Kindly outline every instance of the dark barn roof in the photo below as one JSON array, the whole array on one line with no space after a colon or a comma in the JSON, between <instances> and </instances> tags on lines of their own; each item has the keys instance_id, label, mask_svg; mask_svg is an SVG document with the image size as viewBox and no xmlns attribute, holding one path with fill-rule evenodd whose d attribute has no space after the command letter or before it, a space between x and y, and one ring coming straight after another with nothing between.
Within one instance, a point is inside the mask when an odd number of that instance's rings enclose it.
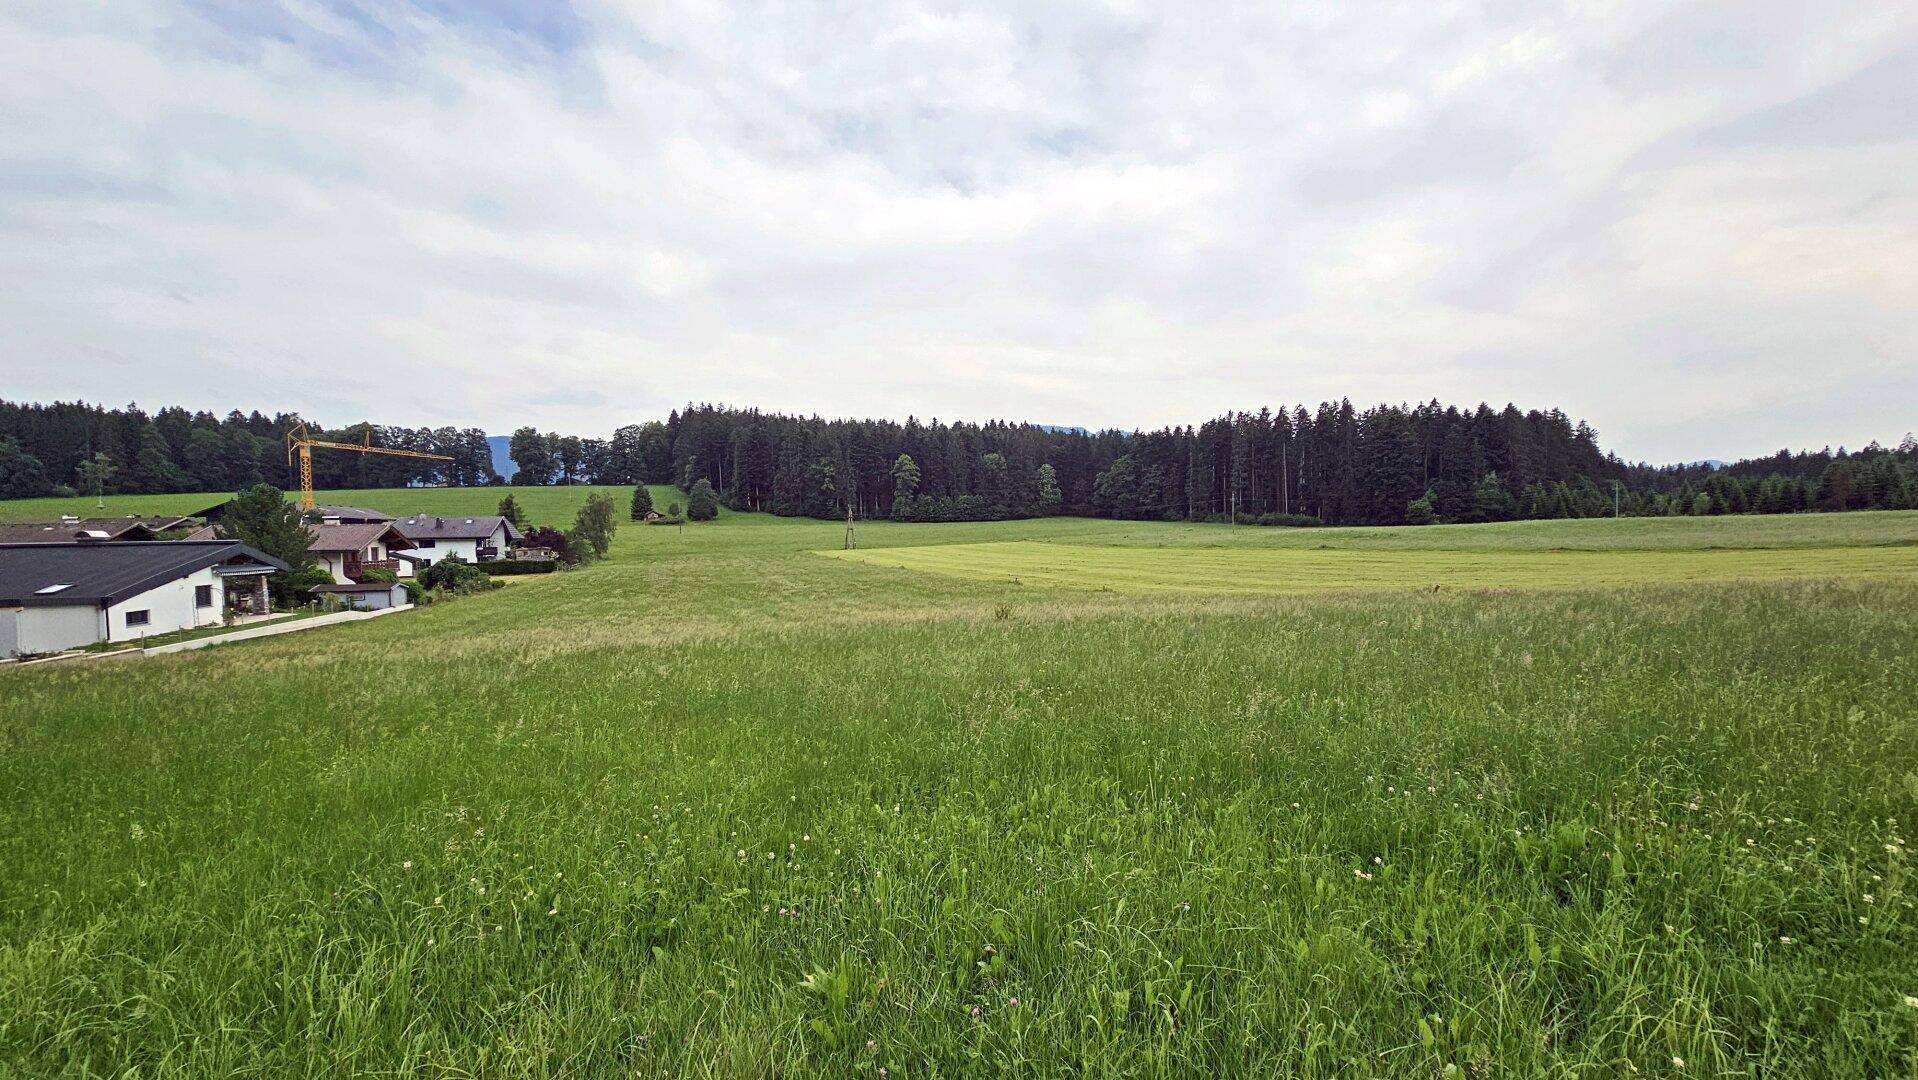
<instances>
[{"instance_id":1,"label":"dark barn roof","mask_svg":"<svg viewBox=\"0 0 1918 1080\"><path fill-rule=\"evenodd\" d=\"M363 524L394 521L393 515L370 509L334 504L318 504L305 514L322 519L334 519L341 523ZM228 500L196 512L194 516L202 518L210 522L220 520L233 500Z\"/></svg>"},{"instance_id":2,"label":"dark barn roof","mask_svg":"<svg viewBox=\"0 0 1918 1080\"><path fill-rule=\"evenodd\" d=\"M84 518L68 517L57 521L25 522L0 524L0 544L17 544L59 542L83 542L105 540L151 540L158 533L195 524L191 519L176 517L144 517L128 516L115 518Z\"/></svg>"},{"instance_id":3,"label":"dark barn roof","mask_svg":"<svg viewBox=\"0 0 1918 1080\"><path fill-rule=\"evenodd\" d=\"M390 522L395 520L394 516L377 510L341 505L317 504L312 510L307 512L310 516L315 514L323 520L335 519L342 524L366 524Z\"/></svg>"},{"instance_id":4,"label":"dark barn roof","mask_svg":"<svg viewBox=\"0 0 1918 1080\"><path fill-rule=\"evenodd\" d=\"M0 605L21 606L110 605L167 582L208 567L243 561L284 572L286 565L238 541L215 541L52 543L0 546Z\"/></svg>"}]
</instances>

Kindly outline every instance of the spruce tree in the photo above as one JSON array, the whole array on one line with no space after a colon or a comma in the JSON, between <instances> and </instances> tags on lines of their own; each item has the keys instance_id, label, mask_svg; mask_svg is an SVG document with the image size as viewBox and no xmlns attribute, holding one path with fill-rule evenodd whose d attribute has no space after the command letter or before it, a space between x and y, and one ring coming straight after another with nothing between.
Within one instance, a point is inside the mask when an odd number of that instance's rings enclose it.
<instances>
[{"instance_id":1,"label":"spruce tree","mask_svg":"<svg viewBox=\"0 0 1918 1080\"><path fill-rule=\"evenodd\" d=\"M513 495L509 494L500 501L497 511L498 515L523 532L527 524L525 514Z\"/></svg>"},{"instance_id":2,"label":"spruce tree","mask_svg":"<svg viewBox=\"0 0 1918 1080\"><path fill-rule=\"evenodd\" d=\"M1058 514L1062 503L1062 494L1058 484L1056 472L1050 463L1040 464L1037 473L1037 511L1042 517Z\"/></svg>"},{"instance_id":3,"label":"spruce tree","mask_svg":"<svg viewBox=\"0 0 1918 1080\"><path fill-rule=\"evenodd\" d=\"M702 477L694 482L688 494L687 513L688 519L694 521L709 521L716 518L719 503L717 495L711 483L706 478Z\"/></svg>"},{"instance_id":4,"label":"spruce tree","mask_svg":"<svg viewBox=\"0 0 1918 1080\"><path fill-rule=\"evenodd\" d=\"M636 521L645 520L648 514L653 512L653 504L649 489L643 482L635 486L631 501L630 514L630 519Z\"/></svg>"},{"instance_id":5,"label":"spruce tree","mask_svg":"<svg viewBox=\"0 0 1918 1080\"><path fill-rule=\"evenodd\" d=\"M912 516L914 501L921 479L919 467L908 453L900 453L889 471L895 488L892 514L893 520L909 520Z\"/></svg>"}]
</instances>

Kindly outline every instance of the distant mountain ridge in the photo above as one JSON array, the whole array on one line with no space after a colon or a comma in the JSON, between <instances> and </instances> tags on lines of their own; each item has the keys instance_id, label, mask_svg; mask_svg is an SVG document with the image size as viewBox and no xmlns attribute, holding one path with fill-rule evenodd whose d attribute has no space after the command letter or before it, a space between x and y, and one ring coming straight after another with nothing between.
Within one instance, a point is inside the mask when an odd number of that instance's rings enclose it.
<instances>
[{"instance_id":1,"label":"distant mountain ridge","mask_svg":"<svg viewBox=\"0 0 1918 1080\"><path fill-rule=\"evenodd\" d=\"M498 435L487 437L486 441L490 451L493 468L501 477L510 480L518 469L509 452L510 436Z\"/></svg>"}]
</instances>

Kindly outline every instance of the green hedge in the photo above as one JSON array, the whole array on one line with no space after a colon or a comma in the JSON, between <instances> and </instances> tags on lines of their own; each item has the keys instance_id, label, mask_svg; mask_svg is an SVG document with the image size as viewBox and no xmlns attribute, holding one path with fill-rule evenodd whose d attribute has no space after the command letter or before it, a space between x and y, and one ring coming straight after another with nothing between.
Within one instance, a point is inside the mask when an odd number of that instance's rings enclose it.
<instances>
[{"instance_id":1,"label":"green hedge","mask_svg":"<svg viewBox=\"0 0 1918 1080\"><path fill-rule=\"evenodd\" d=\"M504 576L551 573L559 569L557 560L541 559L500 559L479 564L480 568L489 575Z\"/></svg>"}]
</instances>

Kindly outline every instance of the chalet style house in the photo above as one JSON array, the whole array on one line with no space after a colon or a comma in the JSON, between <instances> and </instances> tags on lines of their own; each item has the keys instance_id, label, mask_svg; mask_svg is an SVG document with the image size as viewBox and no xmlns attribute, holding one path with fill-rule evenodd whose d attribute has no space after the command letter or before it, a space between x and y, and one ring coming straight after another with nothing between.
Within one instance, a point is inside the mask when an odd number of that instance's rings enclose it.
<instances>
[{"instance_id":1,"label":"chalet style house","mask_svg":"<svg viewBox=\"0 0 1918 1080\"><path fill-rule=\"evenodd\" d=\"M425 564L412 554L413 543L390 523L384 522L346 524L323 522L306 526L312 538L310 548L337 585L358 584L364 580L364 571L371 569L386 570L399 577L411 577L417 564Z\"/></svg>"}]
</instances>

